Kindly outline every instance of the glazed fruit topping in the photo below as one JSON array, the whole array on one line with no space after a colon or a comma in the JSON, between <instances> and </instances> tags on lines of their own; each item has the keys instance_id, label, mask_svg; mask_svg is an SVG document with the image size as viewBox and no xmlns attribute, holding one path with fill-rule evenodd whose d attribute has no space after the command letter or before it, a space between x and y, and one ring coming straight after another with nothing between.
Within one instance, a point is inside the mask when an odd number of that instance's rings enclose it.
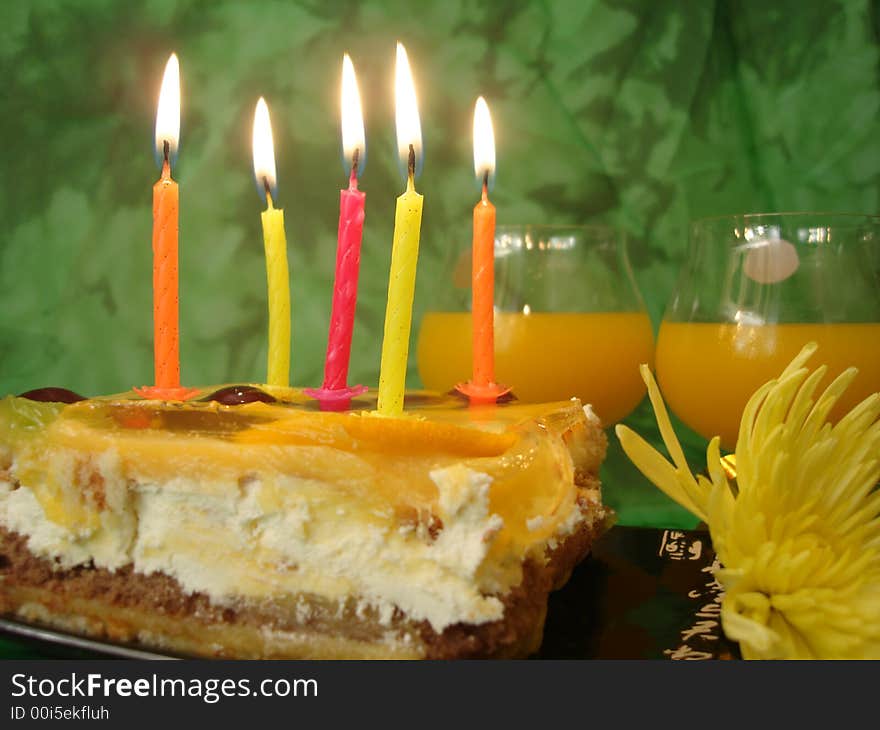
<instances>
[{"instance_id":1,"label":"glazed fruit topping","mask_svg":"<svg viewBox=\"0 0 880 730\"><path fill-rule=\"evenodd\" d=\"M219 389L201 400L207 401L214 401L224 405L239 405L258 401L268 403L276 402L275 398L262 390L256 387L248 385L235 385Z\"/></svg>"},{"instance_id":2,"label":"glazed fruit topping","mask_svg":"<svg viewBox=\"0 0 880 730\"><path fill-rule=\"evenodd\" d=\"M68 389L59 387L46 387L30 390L19 395L19 397L28 399L33 401L46 402L66 403L68 404L86 400L86 398Z\"/></svg>"}]
</instances>

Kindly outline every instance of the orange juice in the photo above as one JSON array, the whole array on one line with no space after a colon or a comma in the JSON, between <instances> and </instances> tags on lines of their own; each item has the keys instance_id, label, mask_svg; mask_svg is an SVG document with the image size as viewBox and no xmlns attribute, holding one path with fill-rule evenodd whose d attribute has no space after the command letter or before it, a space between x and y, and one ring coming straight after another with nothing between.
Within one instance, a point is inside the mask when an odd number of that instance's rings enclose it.
<instances>
[{"instance_id":1,"label":"orange juice","mask_svg":"<svg viewBox=\"0 0 880 730\"><path fill-rule=\"evenodd\" d=\"M623 418L637 406L646 391L637 369L641 362L653 363L654 344L652 328L647 314L635 312L581 313L524 313L495 312L496 380L512 387L517 397L526 402L565 400L577 395L584 403L590 403L603 422L609 425ZM418 368L425 387L433 390L448 391L459 382L470 380L472 373L471 315L466 312L433 312L425 315L422 322L417 349Z\"/></svg>"},{"instance_id":2,"label":"orange juice","mask_svg":"<svg viewBox=\"0 0 880 730\"><path fill-rule=\"evenodd\" d=\"M821 389L848 366L857 366L860 372L831 415L837 419L871 393L880 390L880 323L740 325L732 323L684 323L663 321L659 332L656 359L659 385L670 409L688 425L706 438L719 435L725 448L734 449L742 412L751 394L764 383L778 376L803 345L812 340L820 346L811 363L828 365L829 371Z\"/></svg>"}]
</instances>

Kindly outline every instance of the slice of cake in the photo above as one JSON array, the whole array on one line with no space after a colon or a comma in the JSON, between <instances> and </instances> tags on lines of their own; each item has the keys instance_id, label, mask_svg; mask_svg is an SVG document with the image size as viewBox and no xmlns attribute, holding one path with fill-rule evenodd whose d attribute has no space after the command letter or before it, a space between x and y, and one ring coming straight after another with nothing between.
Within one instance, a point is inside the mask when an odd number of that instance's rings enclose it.
<instances>
[{"instance_id":1,"label":"slice of cake","mask_svg":"<svg viewBox=\"0 0 880 730\"><path fill-rule=\"evenodd\" d=\"M247 387L205 392L187 403L148 401L131 394L65 404L10 397L0 401L0 612L75 632L142 644L179 654L250 658L430 658L527 656L540 646L549 591L564 583L606 522L597 474L606 446L599 422L576 401L545 405L508 404L474 409L453 396L410 394L404 418L376 417L374 393L356 399L347 412L323 412L298 390L266 391Z\"/></svg>"}]
</instances>

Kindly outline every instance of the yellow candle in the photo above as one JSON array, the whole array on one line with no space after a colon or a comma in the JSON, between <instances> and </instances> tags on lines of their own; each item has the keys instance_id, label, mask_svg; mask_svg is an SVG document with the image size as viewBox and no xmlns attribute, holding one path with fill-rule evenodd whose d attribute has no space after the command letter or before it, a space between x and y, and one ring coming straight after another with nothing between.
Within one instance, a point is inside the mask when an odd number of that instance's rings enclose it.
<instances>
[{"instance_id":1,"label":"yellow candle","mask_svg":"<svg viewBox=\"0 0 880 730\"><path fill-rule=\"evenodd\" d=\"M266 260L269 322L267 370L266 384L284 387L289 386L290 357L290 306L289 273L283 210L274 208L271 191L276 181L274 150L268 108L262 96L257 103L254 122L253 139L254 170L258 187L265 192L267 207L261 215Z\"/></svg>"},{"instance_id":2,"label":"yellow candle","mask_svg":"<svg viewBox=\"0 0 880 730\"><path fill-rule=\"evenodd\" d=\"M423 202L423 196L415 191L414 182L416 151L421 149L421 134L414 86L405 50L398 42L396 70L396 120L398 147L401 158L407 160L407 189L397 200L390 272L380 371L377 409L380 415L397 416L403 412L405 385Z\"/></svg>"},{"instance_id":3,"label":"yellow candle","mask_svg":"<svg viewBox=\"0 0 880 730\"><path fill-rule=\"evenodd\" d=\"M384 415L398 415L402 413L412 315L423 203L423 196L415 191L411 167L406 192L397 198L390 274L381 361L377 410Z\"/></svg>"},{"instance_id":4,"label":"yellow candle","mask_svg":"<svg viewBox=\"0 0 880 730\"><path fill-rule=\"evenodd\" d=\"M290 306L289 273L283 210L274 208L271 196L267 194L267 209L261 215L266 261L268 293L269 324L268 339L267 384L285 387L289 385L290 357Z\"/></svg>"}]
</instances>

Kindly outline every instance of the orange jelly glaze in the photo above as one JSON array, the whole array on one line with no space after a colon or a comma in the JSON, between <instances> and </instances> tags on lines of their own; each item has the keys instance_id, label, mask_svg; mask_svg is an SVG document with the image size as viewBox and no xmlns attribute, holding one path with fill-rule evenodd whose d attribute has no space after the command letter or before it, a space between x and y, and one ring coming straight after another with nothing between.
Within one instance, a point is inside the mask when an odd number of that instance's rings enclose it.
<instances>
[{"instance_id":1,"label":"orange jelly glaze","mask_svg":"<svg viewBox=\"0 0 880 730\"><path fill-rule=\"evenodd\" d=\"M458 397L410 392L404 418L388 418L375 415L375 393L356 398L348 412L320 412L315 402L294 389L270 390L281 402L224 406L214 402L160 403L133 399L129 394L89 400L58 408L57 404L28 404L28 408L52 407L59 413L41 434L47 441L39 449L68 448L79 453L117 451L125 477L144 483L159 483L179 477L196 479L207 490L253 476L271 480L274 474L319 482L328 504L338 504L366 523L386 524L390 513L397 521L425 511L436 512L440 495L430 472L458 464L493 477L489 487L489 512L502 516L504 528L494 541L490 556L519 563L525 551L551 537L575 506L574 467L567 443L586 432L586 420L578 401L553 404L510 404L470 407ZM533 520L537 515L545 518L537 527Z\"/></svg>"}]
</instances>

